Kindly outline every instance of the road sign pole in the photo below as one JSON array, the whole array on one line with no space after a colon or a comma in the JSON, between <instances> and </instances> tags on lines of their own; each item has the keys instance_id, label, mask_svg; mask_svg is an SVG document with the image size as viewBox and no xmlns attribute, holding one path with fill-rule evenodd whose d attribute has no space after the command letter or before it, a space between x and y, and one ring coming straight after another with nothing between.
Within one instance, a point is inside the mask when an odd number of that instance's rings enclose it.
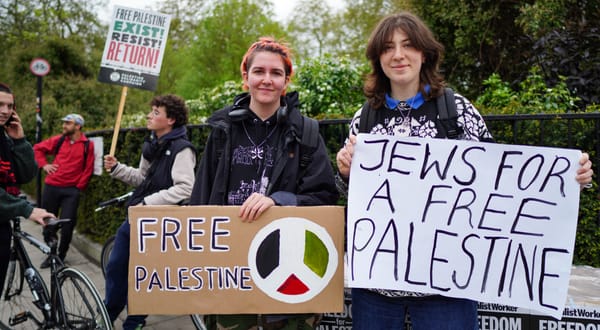
<instances>
[{"instance_id":1,"label":"road sign pole","mask_svg":"<svg viewBox=\"0 0 600 330\"><path fill-rule=\"evenodd\" d=\"M36 107L36 135L35 139L36 143L41 142L42 138L42 130L43 126L42 115L42 86L43 86L42 82L43 76L37 76L37 84ZM40 207L41 205L41 193L42 189L41 180L42 174L40 168L38 168L37 183L37 190L36 188L37 194L37 206Z\"/></svg>"},{"instance_id":2,"label":"road sign pole","mask_svg":"<svg viewBox=\"0 0 600 330\"><path fill-rule=\"evenodd\" d=\"M30 63L30 70L37 78L36 112L36 131L35 142L37 143L41 142L42 138L43 119L42 114L42 98L43 76L47 75L50 71L50 65L45 59L41 58L34 58ZM41 184L41 180L42 174L41 169L38 169L38 172L36 184L37 206L40 207L41 205L41 193L42 189Z\"/></svg>"}]
</instances>

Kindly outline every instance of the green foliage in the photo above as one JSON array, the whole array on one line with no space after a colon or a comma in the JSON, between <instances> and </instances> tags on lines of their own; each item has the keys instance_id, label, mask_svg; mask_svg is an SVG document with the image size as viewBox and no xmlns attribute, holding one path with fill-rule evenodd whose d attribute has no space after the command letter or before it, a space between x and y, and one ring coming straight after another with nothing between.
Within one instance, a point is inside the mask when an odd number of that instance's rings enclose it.
<instances>
[{"instance_id":1,"label":"green foliage","mask_svg":"<svg viewBox=\"0 0 600 330\"><path fill-rule=\"evenodd\" d=\"M511 88L509 83L502 81L498 74L493 74L482 83L486 88L484 92L479 96L475 102L478 109L484 114L490 114L547 113L562 113L574 110L578 97L569 91L563 77L555 86L548 86L546 82L540 74L539 68L534 67L529 71L529 75L519 84L519 89L515 90Z\"/></svg>"},{"instance_id":2,"label":"green foliage","mask_svg":"<svg viewBox=\"0 0 600 330\"><path fill-rule=\"evenodd\" d=\"M195 31L195 37L186 48L179 53L180 65L186 69L180 76L175 84L176 92L186 98L197 98L202 89L217 86L227 81L240 79L241 74L239 69L242 58L249 46L261 36L272 36L278 39L285 37L285 32L279 24L270 19L273 15L269 3L241 0L217 0L200 20Z\"/></svg>"},{"instance_id":3,"label":"green foliage","mask_svg":"<svg viewBox=\"0 0 600 330\"><path fill-rule=\"evenodd\" d=\"M335 57L328 55L320 58L315 58L302 63L297 72L292 89L298 90L303 111L309 116L321 119L326 118L347 118L352 116L364 102L362 90L362 77L368 68L364 66L360 67L355 65L346 57Z\"/></svg>"},{"instance_id":4,"label":"green foliage","mask_svg":"<svg viewBox=\"0 0 600 330\"><path fill-rule=\"evenodd\" d=\"M188 101L187 104L190 110L190 122L195 123L204 123L207 118L215 111L220 109L232 103L235 96L243 91L241 82L227 81L222 84L211 89L207 88L202 90L199 98Z\"/></svg>"}]
</instances>

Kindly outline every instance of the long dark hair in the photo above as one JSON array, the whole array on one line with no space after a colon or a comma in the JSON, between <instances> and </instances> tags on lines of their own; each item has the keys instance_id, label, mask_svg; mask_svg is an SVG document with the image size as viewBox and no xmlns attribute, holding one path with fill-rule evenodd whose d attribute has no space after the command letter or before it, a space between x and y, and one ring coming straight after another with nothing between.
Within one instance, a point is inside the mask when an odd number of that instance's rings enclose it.
<instances>
[{"instance_id":1,"label":"long dark hair","mask_svg":"<svg viewBox=\"0 0 600 330\"><path fill-rule=\"evenodd\" d=\"M391 91L390 81L383 71L379 58L385 49L385 45L393 36L394 32L400 29L407 35L412 46L423 52L425 60L421 67L420 74L420 83L419 90L426 99L434 98L442 94L445 83L443 77L439 71L439 67L443 57L444 46L438 42L431 31L420 18L408 12L401 12L383 18L372 33L369 39L366 51L367 58L370 62L372 71L367 75L363 89L373 109L381 107L385 101L385 94ZM428 95L424 90L425 85L430 85L431 90Z\"/></svg>"}]
</instances>

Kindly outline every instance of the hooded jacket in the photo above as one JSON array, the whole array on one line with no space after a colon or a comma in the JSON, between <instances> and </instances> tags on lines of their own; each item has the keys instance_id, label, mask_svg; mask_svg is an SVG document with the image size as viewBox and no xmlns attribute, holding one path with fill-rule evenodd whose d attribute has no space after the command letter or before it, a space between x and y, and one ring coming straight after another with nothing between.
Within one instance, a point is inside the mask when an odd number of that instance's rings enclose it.
<instances>
[{"instance_id":1,"label":"hooded jacket","mask_svg":"<svg viewBox=\"0 0 600 330\"><path fill-rule=\"evenodd\" d=\"M299 109L298 92L292 92L282 97L282 102L287 108L285 115L278 116L278 131L280 138L277 142L273 171L266 195L273 199L276 205L299 206L333 205L337 202L339 195L336 187L332 166L323 139L319 135L319 143L312 153L310 160L305 166L301 165L302 151L307 152L300 144L302 131L303 119ZM190 204L195 205L226 205L231 163L231 140L233 123L238 119L230 113L235 107L231 105L216 112L206 121L212 128L196 176L196 180L192 193ZM236 106L248 109L250 100L246 92L237 96L233 101Z\"/></svg>"},{"instance_id":2,"label":"hooded jacket","mask_svg":"<svg viewBox=\"0 0 600 330\"><path fill-rule=\"evenodd\" d=\"M18 197L18 184L23 184L32 180L37 173L37 165L34 158L33 149L31 145L25 138L19 139L11 139L5 132L3 127L0 127L0 173L5 177L3 183L0 183L0 223L4 223L18 216L23 216L27 218L31 215L33 208L26 200ZM15 178L9 180L9 176Z\"/></svg>"}]
</instances>

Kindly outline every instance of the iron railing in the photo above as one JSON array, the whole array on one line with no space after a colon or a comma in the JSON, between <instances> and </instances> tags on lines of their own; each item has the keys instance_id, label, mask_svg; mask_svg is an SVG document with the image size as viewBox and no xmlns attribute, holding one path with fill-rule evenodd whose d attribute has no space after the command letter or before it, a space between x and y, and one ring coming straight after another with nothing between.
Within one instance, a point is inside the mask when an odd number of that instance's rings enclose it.
<instances>
[{"instance_id":1,"label":"iron railing","mask_svg":"<svg viewBox=\"0 0 600 330\"><path fill-rule=\"evenodd\" d=\"M579 149L591 155L595 170L600 162L600 111L591 113L539 114L493 115L483 116L497 143L522 144L575 149ZM348 133L348 119L326 119L320 121L320 130L331 154L332 160ZM204 146L204 141L209 131L207 125L201 124L187 125L189 138L198 148L201 154ZM131 163L136 163L141 151L140 146L133 148L118 149L120 153ZM147 134L147 128L122 128L119 132L119 142L123 143L129 134ZM86 133L87 137L102 136L107 141L112 141L113 129L92 131ZM110 143L105 143L105 152L106 154ZM600 181L600 176L596 176L596 180Z\"/></svg>"}]
</instances>

